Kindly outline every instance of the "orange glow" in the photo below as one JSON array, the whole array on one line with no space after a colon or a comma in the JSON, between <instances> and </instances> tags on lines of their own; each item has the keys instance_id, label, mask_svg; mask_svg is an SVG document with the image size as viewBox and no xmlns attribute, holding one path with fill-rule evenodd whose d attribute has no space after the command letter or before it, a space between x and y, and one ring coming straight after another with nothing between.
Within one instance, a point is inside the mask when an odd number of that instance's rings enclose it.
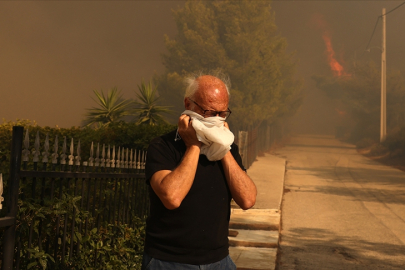
<instances>
[{"instance_id":1,"label":"orange glow","mask_svg":"<svg viewBox=\"0 0 405 270\"><path fill-rule=\"evenodd\" d=\"M341 116L345 116L346 115L346 111L342 111L337 108L335 108L336 112Z\"/></svg>"},{"instance_id":2,"label":"orange glow","mask_svg":"<svg viewBox=\"0 0 405 270\"><path fill-rule=\"evenodd\" d=\"M328 30L327 29L327 25L322 15L316 15L313 17L313 21L319 29L323 32L322 35L326 48L326 50L328 61L329 64L334 76L340 77L343 76L350 76L352 75L346 73L344 70L343 66L337 61L335 56L335 52L333 48L330 35Z\"/></svg>"},{"instance_id":3,"label":"orange glow","mask_svg":"<svg viewBox=\"0 0 405 270\"><path fill-rule=\"evenodd\" d=\"M323 37L326 47L326 51L328 59L328 62L334 75L334 76L338 76L347 75L344 71L343 67L336 59L334 50L332 46L330 37L324 31Z\"/></svg>"}]
</instances>

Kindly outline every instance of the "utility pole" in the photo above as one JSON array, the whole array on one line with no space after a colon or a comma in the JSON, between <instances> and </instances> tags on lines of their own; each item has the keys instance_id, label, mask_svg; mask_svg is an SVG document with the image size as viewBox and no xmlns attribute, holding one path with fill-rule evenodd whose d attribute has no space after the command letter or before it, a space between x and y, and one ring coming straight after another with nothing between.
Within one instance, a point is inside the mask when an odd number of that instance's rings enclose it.
<instances>
[{"instance_id":1,"label":"utility pole","mask_svg":"<svg viewBox=\"0 0 405 270\"><path fill-rule=\"evenodd\" d=\"M385 12L386 14L386 10L384 7L382 10L382 46L381 67L381 103L380 136L380 142L383 142L386 138L386 17Z\"/></svg>"}]
</instances>

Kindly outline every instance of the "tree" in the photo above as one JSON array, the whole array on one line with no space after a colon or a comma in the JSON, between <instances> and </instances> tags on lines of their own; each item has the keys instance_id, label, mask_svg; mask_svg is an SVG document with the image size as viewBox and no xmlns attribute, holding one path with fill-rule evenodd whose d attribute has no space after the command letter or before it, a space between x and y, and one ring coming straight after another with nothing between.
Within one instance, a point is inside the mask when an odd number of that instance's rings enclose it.
<instances>
[{"instance_id":1,"label":"tree","mask_svg":"<svg viewBox=\"0 0 405 270\"><path fill-rule=\"evenodd\" d=\"M165 106L161 106L157 105L159 98L155 95L157 94L156 87L152 87L152 81L147 84L143 82L138 87L139 93L135 93L138 99L132 103L138 108L133 109L132 113L138 116L137 124L143 124L156 125L160 123L167 123L167 121L163 118L162 113L170 113L169 107Z\"/></svg>"},{"instance_id":2,"label":"tree","mask_svg":"<svg viewBox=\"0 0 405 270\"><path fill-rule=\"evenodd\" d=\"M83 124L85 126L96 126L101 127L122 120L123 117L130 114L129 107L130 103L127 99L123 99L116 87L108 91L106 96L102 90L100 93L96 90L94 90L97 99L93 99L97 104L99 106L88 109Z\"/></svg>"},{"instance_id":3,"label":"tree","mask_svg":"<svg viewBox=\"0 0 405 270\"><path fill-rule=\"evenodd\" d=\"M276 34L276 27L274 21L274 15L268 1L258 1L246 0L234 1L227 0L223 1L187 1L184 7L173 12L179 33L173 40L166 36L164 41L168 52L163 55L163 63L166 68L165 74L155 76L155 82L159 83L160 94L165 102L174 105L175 110L179 113L184 109L182 100L183 94L182 80L187 74L216 70L220 70L224 73L228 74L232 82L230 106L232 110L231 124L239 128L246 128L252 124L256 125L265 120L272 122L279 118L294 112L300 105L300 85L294 78L294 63L291 55L286 53L286 43L285 39Z\"/></svg>"},{"instance_id":4,"label":"tree","mask_svg":"<svg viewBox=\"0 0 405 270\"><path fill-rule=\"evenodd\" d=\"M357 61L350 69L351 76L343 76L339 77L323 76L316 75L312 77L315 81L318 88L322 90L332 99L336 101L336 105L340 111L345 111L348 115L347 119L351 119L354 122L352 127L350 127L351 139L356 142L363 138L370 138L378 141L379 137L380 119L381 75L380 71L376 64L372 61L366 62ZM405 89L402 77L398 72L390 70L387 73L387 125L388 129L398 128L405 123L405 108L403 105L405 101Z\"/></svg>"}]
</instances>

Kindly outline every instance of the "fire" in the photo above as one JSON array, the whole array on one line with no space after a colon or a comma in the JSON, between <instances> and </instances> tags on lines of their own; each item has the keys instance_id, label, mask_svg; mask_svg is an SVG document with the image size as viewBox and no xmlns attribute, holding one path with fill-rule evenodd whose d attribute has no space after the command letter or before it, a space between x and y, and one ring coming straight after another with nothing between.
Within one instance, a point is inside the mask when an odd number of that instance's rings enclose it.
<instances>
[{"instance_id":1,"label":"fire","mask_svg":"<svg viewBox=\"0 0 405 270\"><path fill-rule=\"evenodd\" d=\"M326 48L326 52L329 64L334 76L340 77L343 76L350 76L350 74L347 74L344 70L343 66L337 61L335 56L335 52L333 48L330 35L328 30L327 29L327 25L325 21L322 16L318 15L313 16L313 21L322 32L322 37L324 41Z\"/></svg>"},{"instance_id":2,"label":"fire","mask_svg":"<svg viewBox=\"0 0 405 270\"><path fill-rule=\"evenodd\" d=\"M346 111L339 110L338 108L335 108L335 111L341 116L345 116L346 115Z\"/></svg>"},{"instance_id":3,"label":"fire","mask_svg":"<svg viewBox=\"0 0 405 270\"><path fill-rule=\"evenodd\" d=\"M328 62L334 75L339 77L343 75L347 75L344 71L344 69L342 65L336 60L335 56L335 52L332 46L330 37L324 32L323 36L322 36L326 46L326 51L328 59Z\"/></svg>"}]
</instances>

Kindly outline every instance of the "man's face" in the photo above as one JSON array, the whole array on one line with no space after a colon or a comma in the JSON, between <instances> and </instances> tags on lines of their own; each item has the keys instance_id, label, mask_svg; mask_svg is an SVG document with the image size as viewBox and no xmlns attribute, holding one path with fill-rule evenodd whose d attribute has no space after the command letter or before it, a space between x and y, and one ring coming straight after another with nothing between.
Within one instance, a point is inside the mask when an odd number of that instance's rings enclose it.
<instances>
[{"instance_id":1,"label":"man's face","mask_svg":"<svg viewBox=\"0 0 405 270\"><path fill-rule=\"evenodd\" d=\"M205 117L219 116L223 117L227 115L228 107L229 99L227 91L225 85L222 81L217 78L212 76L206 75L207 76L202 76L197 79L199 84L198 89L192 98L186 101L186 108L192 110L201 115Z\"/></svg>"}]
</instances>

